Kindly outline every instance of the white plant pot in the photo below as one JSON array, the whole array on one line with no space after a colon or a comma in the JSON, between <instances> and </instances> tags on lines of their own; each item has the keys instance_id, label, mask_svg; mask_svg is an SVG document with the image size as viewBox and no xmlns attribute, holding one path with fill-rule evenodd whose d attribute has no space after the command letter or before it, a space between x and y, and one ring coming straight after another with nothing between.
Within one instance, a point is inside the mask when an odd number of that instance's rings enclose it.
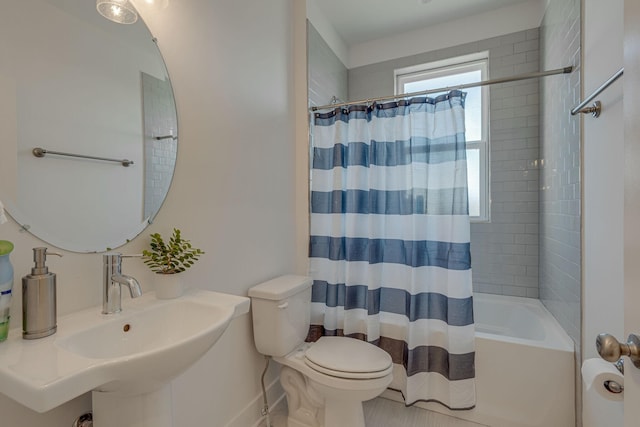
<instances>
[{"instance_id":1,"label":"white plant pot","mask_svg":"<svg viewBox=\"0 0 640 427\"><path fill-rule=\"evenodd\" d=\"M155 274L154 282L155 294L158 299L171 299L179 297L184 293L184 286L179 274Z\"/></svg>"}]
</instances>

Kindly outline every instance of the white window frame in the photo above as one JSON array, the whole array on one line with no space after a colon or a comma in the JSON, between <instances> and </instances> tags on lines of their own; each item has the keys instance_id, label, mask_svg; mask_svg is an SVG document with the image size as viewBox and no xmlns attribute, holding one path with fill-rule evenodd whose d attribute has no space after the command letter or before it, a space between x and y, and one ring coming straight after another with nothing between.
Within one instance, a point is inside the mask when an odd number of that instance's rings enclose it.
<instances>
[{"instance_id":1,"label":"white window frame","mask_svg":"<svg viewBox=\"0 0 640 427\"><path fill-rule=\"evenodd\" d=\"M412 82L472 71L481 71L481 81L488 80L488 51L474 54L461 56L403 68L394 70L395 91L396 95L404 94L404 84ZM482 99L481 103L482 107L481 140L467 141L467 150L475 149L479 150L480 176L479 189L480 207L479 216L471 216L470 221L475 222L490 222L490 164L489 133L489 87L484 85L481 89Z\"/></svg>"}]
</instances>

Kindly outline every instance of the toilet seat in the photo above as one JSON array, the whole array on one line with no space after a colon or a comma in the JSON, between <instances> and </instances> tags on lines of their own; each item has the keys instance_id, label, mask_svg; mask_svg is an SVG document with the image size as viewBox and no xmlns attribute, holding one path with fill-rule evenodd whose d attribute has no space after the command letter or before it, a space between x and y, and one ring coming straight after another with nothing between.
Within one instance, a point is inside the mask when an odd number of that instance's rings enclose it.
<instances>
[{"instance_id":1,"label":"toilet seat","mask_svg":"<svg viewBox=\"0 0 640 427\"><path fill-rule=\"evenodd\" d=\"M393 367L391 356L382 349L364 341L346 337L335 337L325 336L309 347L305 353L305 364L315 371L334 377L346 379L373 379L385 377L392 371Z\"/></svg>"}]
</instances>

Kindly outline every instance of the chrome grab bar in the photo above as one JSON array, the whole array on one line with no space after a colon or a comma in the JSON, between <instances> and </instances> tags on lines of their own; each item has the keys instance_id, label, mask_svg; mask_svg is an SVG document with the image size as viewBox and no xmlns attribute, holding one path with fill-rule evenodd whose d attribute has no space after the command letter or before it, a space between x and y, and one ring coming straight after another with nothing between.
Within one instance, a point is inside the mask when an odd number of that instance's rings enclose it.
<instances>
[{"instance_id":1,"label":"chrome grab bar","mask_svg":"<svg viewBox=\"0 0 640 427\"><path fill-rule=\"evenodd\" d=\"M578 105L571 110L571 115L575 115L579 113L591 113L595 117L599 117L601 110L601 104L598 100L590 107L586 107L592 100L610 86L614 82L624 74L624 68L622 68L613 75L599 87L595 90L585 99Z\"/></svg>"},{"instance_id":2,"label":"chrome grab bar","mask_svg":"<svg viewBox=\"0 0 640 427\"><path fill-rule=\"evenodd\" d=\"M85 155L68 153L48 150L40 147L37 147L32 150L33 155L40 158L45 157L46 154L50 154L64 156L97 160L121 163L123 167L127 167L134 164L134 161L126 159L117 159L107 158Z\"/></svg>"}]
</instances>

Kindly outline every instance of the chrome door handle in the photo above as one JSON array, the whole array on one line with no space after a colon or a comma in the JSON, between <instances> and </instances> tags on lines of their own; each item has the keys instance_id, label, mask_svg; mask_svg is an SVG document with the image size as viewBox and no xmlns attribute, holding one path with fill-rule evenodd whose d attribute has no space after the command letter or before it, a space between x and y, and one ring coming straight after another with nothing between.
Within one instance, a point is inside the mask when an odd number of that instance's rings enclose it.
<instances>
[{"instance_id":1,"label":"chrome door handle","mask_svg":"<svg viewBox=\"0 0 640 427\"><path fill-rule=\"evenodd\" d=\"M628 356L636 368L640 368L640 339L637 335L631 334L629 335L626 343L621 343L613 336L609 334L603 333L598 335L596 342L596 347L599 354L604 360L614 363L618 361L623 356Z\"/></svg>"}]
</instances>

